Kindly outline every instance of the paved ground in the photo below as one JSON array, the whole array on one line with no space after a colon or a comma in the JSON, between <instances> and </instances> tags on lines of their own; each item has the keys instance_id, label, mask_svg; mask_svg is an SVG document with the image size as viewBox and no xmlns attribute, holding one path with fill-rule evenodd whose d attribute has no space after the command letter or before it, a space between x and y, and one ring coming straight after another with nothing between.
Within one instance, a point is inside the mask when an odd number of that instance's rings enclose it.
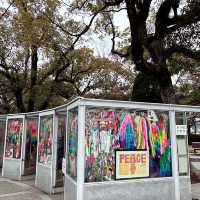
<instances>
[{"instance_id":1,"label":"paved ground","mask_svg":"<svg viewBox=\"0 0 200 200\"><path fill-rule=\"evenodd\" d=\"M60 193L56 195L48 195L40 191L36 188L34 186L34 181L30 180L22 181L23 182L14 181L8 180L10 179L2 178L0 175L0 200L63 200L64 198L64 194ZM198 200L196 199L200 200L200 154L194 154L190 152L191 175L193 184L192 185L192 193L193 199Z\"/></svg>"},{"instance_id":2,"label":"paved ground","mask_svg":"<svg viewBox=\"0 0 200 200\"><path fill-rule=\"evenodd\" d=\"M36 188L32 186L30 186L34 183L30 181L19 182L15 181L12 181L8 179L2 178L0 176L0 200L62 200L65 198L64 197L63 193L58 194L56 195L52 195L50 196L40 191ZM195 183L197 184L192 184L192 187L193 199L198 199L200 200L200 183Z\"/></svg>"},{"instance_id":3,"label":"paved ground","mask_svg":"<svg viewBox=\"0 0 200 200\"><path fill-rule=\"evenodd\" d=\"M50 196L38 190L37 188L33 187L31 182L30 181L24 182L11 181L11 180L0 177L0 200L63 200L64 198L64 197L63 193L58 194L56 195L52 195Z\"/></svg>"},{"instance_id":4,"label":"paved ground","mask_svg":"<svg viewBox=\"0 0 200 200\"><path fill-rule=\"evenodd\" d=\"M200 200L200 183L195 183L197 184L192 184L192 195L193 199L199 199Z\"/></svg>"}]
</instances>

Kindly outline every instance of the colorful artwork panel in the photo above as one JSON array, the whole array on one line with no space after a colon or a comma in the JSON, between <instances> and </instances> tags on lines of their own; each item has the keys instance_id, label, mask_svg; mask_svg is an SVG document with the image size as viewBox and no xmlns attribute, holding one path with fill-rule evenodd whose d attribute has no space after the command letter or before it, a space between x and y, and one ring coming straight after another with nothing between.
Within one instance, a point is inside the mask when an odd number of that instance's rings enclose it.
<instances>
[{"instance_id":1,"label":"colorful artwork panel","mask_svg":"<svg viewBox=\"0 0 200 200\"><path fill-rule=\"evenodd\" d=\"M45 165L51 165L52 161L52 149L53 131L53 116L44 116L40 118L40 128L39 135L38 152L38 162Z\"/></svg>"},{"instance_id":2,"label":"colorful artwork panel","mask_svg":"<svg viewBox=\"0 0 200 200\"><path fill-rule=\"evenodd\" d=\"M38 119L36 118L28 118L26 121L26 139L25 156L25 168L29 168L31 167L35 168L36 164L37 150L37 146L38 128Z\"/></svg>"},{"instance_id":3,"label":"colorful artwork panel","mask_svg":"<svg viewBox=\"0 0 200 200\"><path fill-rule=\"evenodd\" d=\"M7 128L6 144L5 153L5 157L9 158L20 159L21 157L21 146L22 142L23 126L23 119L17 118L19 119L8 119Z\"/></svg>"},{"instance_id":4,"label":"colorful artwork panel","mask_svg":"<svg viewBox=\"0 0 200 200\"><path fill-rule=\"evenodd\" d=\"M77 110L73 110L68 112L68 123L67 128L68 126L67 137L67 172L72 178L76 180L77 174L77 154L78 136L78 112Z\"/></svg>"},{"instance_id":5,"label":"colorful artwork panel","mask_svg":"<svg viewBox=\"0 0 200 200\"><path fill-rule=\"evenodd\" d=\"M86 114L86 123L85 166L85 182L95 182L113 180L115 179L115 150L124 150L128 151L137 150L147 150L149 153L149 165L150 177L156 177L171 176L171 152L169 128L169 124L168 115L165 113L153 112L155 111L147 112L138 112L126 110L91 109L87 109Z\"/></svg>"}]
</instances>

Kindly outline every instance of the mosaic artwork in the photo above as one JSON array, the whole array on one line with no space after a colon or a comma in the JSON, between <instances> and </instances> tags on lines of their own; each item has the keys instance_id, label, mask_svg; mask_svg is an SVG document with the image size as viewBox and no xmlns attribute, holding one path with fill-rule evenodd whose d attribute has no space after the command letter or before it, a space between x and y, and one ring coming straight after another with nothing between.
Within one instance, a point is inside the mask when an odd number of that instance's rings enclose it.
<instances>
[{"instance_id":1,"label":"mosaic artwork","mask_svg":"<svg viewBox=\"0 0 200 200\"><path fill-rule=\"evenodd\" d=\"M77 151L78 133L78 113L75 109L74 111L70 111L68 114L68 124L67 141L68 141L67 148L67 172L72 178L76 179L77 175Z\"/></svg>"},{"instance_id":2,"label":"mosaic artwork","mask_svg":"<svg viewBox=\"0 0 200 200\"><path fill-rule=\"evenodd\" d=\"M36 164L37 150L37 145L38 127L38 119L35 118L31 119L31 118L26 120L26 139L25 156L25 166L26 168L33 167L35 168Z\"/></svg>"},{"instance_id":3,"label":"mosaic artwork","mask_svg":"<svg viewBox=\"0 0 200 200\"><path fill-rule=\"evenodd\" d=\"M171 153L168 115L164 113L146 112L138 112L122 110L88 109L86 113L86 122L85 167L85 182L94 182L111 180L115 180L115 150L148 150L149 154L149 169L150 177L158 177L171 176L172 172L171 165Z\"/></svg>"},{"instance_id":4,"label":"mosaic artwork","mask_svg":"<svg viewBox=\"0 0 200 200\"><path fill-rule=\"evenodd\" d=\"M20 159L21 157L21 146L22 142L23 124L23 119L8 119L7 128L6 144L5 153L5 157L10 158Z\"/></svg>"},{"instance_id":5,"label":"mosaic artwork","mask_svg":"<svg viewBox=\"0 0 200 200\"><path fill-rule=\"evenodd\" d=\"M53 116L44 116L46 117L41 117L40 122L39 140L38 147L38 162L45 165L50 165L52 162L52 149L53 131Z\"/></svg>"}]
</instances>

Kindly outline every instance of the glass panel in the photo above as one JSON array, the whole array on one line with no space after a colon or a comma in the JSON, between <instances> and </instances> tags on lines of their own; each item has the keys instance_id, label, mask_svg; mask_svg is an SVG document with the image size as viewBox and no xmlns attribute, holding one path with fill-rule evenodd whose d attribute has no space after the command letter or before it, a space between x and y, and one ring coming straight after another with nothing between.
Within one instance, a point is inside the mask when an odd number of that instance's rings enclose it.
<instances>
[{"instance_id":1,"label":"glass panel","mask_svg":"<svg viewBox=\"0 0 200 200\"><path fill-rule=\"evenodd\" d=\"M68 114L67 135L67 172L72 178L76 180L77 174L77 153L78 135L78 110L76 109L69 111Z\"/></svg>"},{"instance_id":2,"label":"glass panel","mask_svg":"<svg viewBox=\"0 0 200 200\"><path fill-rule=\"evenodd\" d=\"M23 119L8 119L7 129L6 146L5 153L5 157L10 158L20 159L21 157L21 145L22 141L23 127Z\"/></svg>"},{"instance_id":3,"label":"glass panel","mask_svg":"<svg viewBox=\"0 0 200 200\"><path fill-rule=\"evenodd\" d=\"M27 118L26 123L26 136L25 159L25 168L30 168L30 169L29 173L27 170L26 175L27 173L29 174L34 173L36 169L36 164L37 150L37 146L38 128L38 119L36 118Z\"/></svg>"},{"instance_id":4,"label":"glass panel","mask_svg":"<svg viewBox=\"0 0 200 200\"><path fill-rule=\"evenodd\" d=\"M188 161L187 157L179 157L179 175L188 175Z\"/></svg>"},{"instance_id":5,"label":"glass panel","mask_svg":"<svg viewBox=\"0 0 200 200\"><path fill-rule=\"evenodd\" d=\"M186 138L183 136L177 136L177 141L178 151L178 155L187 155L187 149Z\"/></svg>"},{"instance_id":6,"label":"glass panel","mask_svg":"<svg viewBox=\"0 0 200 200\"><path fill-rule=\"evenodd\" d=\"M4 121L0 121L0 167L1 169L3 162L3 158L4 148L5 134L6 122Z\"/></svg>"},{"instance_id":7,"label":"glass panel","mask_svg":"<svg viewBox=\"0 0 200 200\"><path fill-rule=\"evenodd\" d=\"M175 113L176 121L176 125L186 125L187 123L186 113L184 112L177 112Z\"/></svg>"},{"instance_id":8,"label":"glass panel","mask_svg":"<svg viewBox=\"0 0 200 200\"><path fill-rule=\"evenodd\" d=\"M62 160L64 156L64 136L66 132L66 117L63 117L59 116L58 119L58 123L57 146L57 163L56 167L57 165L56 176L56 186L60 185L59 186L63 185L63 181L62 164Z\"/></svg>"},{"instance_id":9,"label":"glass panel","mask_svg":"<svg viewBox=\"0 0 200 200\"><path fill-rule=\"evenodd\" d=\"M46 165L51 165L52 161L52 148L53 130L53 116L51 115L49 116L45 116L40 118L40 127L39 136L38 153L38 162L43 164Z\"/></svg>"},{"instance_id":10,"label":"glass panel","mask_svg":"<svg viewBox=\"0 0 200 200\"><path fill-rule=\"evenodd\" d=\"M115 150L149 150L149 165L150 177L158 177L171 176L172 172L171 165L171 151L170 144L169 123L168 114L153 111L149 112L136 112L132 110L106 109L86 109L86 136L85 155L85 182L95 182L111 180L115 180Z\"/></svg>"},{"instance_id":11,"label":"glass panel","mask_svg":"<svg viewBox=\"0 0 200 200\"><path fill-rule=\"evenodd\" d=\"M188 153L187 140L187 136L177 136L177 145L178 151L179 167L179 175L188 175L188 170L189 172L188 165Z\"/></svg>"}]
</instances>

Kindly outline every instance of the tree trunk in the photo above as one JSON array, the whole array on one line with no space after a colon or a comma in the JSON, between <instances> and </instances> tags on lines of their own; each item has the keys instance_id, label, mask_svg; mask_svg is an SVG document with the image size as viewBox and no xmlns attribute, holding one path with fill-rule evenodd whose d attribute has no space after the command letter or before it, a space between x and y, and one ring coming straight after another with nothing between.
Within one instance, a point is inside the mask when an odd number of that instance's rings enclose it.
<instances>
[{"instance_id":1,"label":"tree trunk","mask_svg":"<svg viewBox=\"0 0 200 200\"><path fill-rule=\"evenodd\" d=\"M23 101L23 97L22 90L21 89L17 89L14 93L15 94L17 109L19 110L17 111L21 113L25 112L25 107Z\"/></svg>"},{"instance_id":2,"label":"tree trunk","mask_svg":"<svg viewBox=\"0 0 200 200\"><path fill-rule=\"evenodd\" d=\"M133 88L132 97L133 100L145 101L152 102L175 103L175 95L171 79L171 74L167 68L164 49L163 40L158 37L154 36L149 38L147 37L146 22L148 16L151 0L142 1L138 1L126 0L127 12L130 24L131 38L131 58L136 66L136 70L140 71ZM148 50L152 60L150 63L144 56L144 51ZM138 91L141 94L137 94Z\"/></svg>"},{"instance_id":3,"label":"tree trunk","mask_svg":"<svg viewBox=\"0 0 200 200\"><path fill-rule=\"evenodd\" d=\"M37 75L38 65L37 67L38 61L38 51L37 53L38 49L37 46L33 45L31 48L31 75L30 90L28 104L28 112L34 111L35 106L36 88L35 88L37 81Z\"/></svg>"}]
</instances>

